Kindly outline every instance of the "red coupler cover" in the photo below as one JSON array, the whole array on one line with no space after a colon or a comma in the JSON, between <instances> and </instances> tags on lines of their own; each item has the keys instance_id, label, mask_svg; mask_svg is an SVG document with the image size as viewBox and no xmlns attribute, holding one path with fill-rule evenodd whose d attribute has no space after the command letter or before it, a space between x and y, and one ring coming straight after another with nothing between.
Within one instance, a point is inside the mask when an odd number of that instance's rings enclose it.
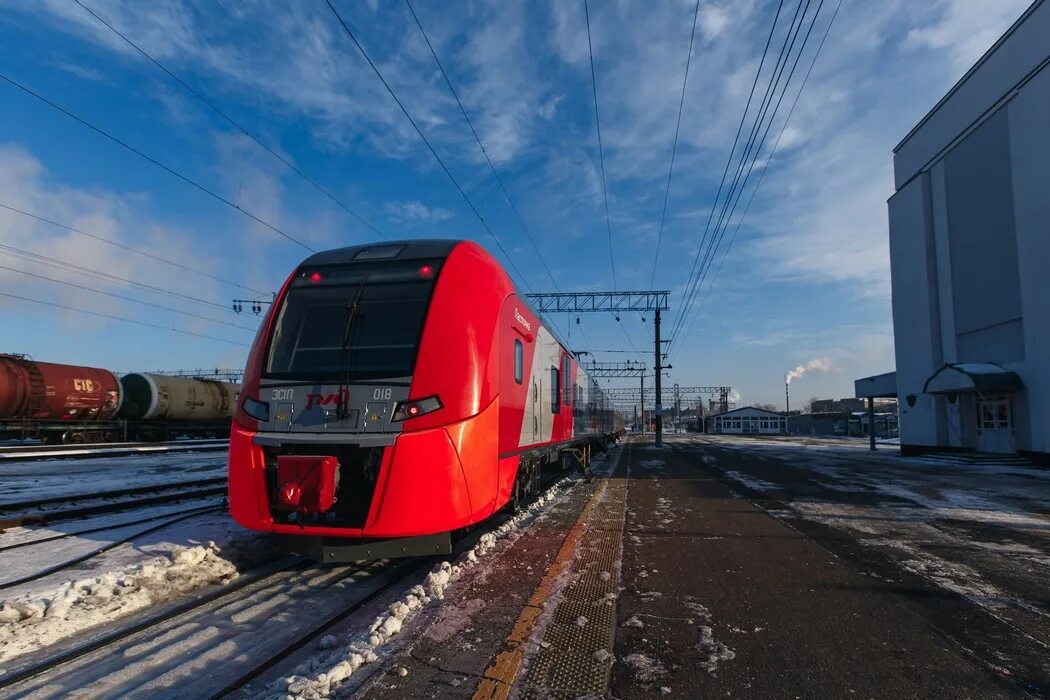
<instances>
[{"instance_id":1,"label":"red coupler cover","mask_svg":"<svg viewBox=\"0 0 1050 700\"><path fill-rule=\"evenodd\" d=\"M333 506L338 485L338 476L339 462L335 456L312 456L287 455L279 456L277 462L279 507L307 514L315 514L327 512Z\"/></svg>"}]
</instances>

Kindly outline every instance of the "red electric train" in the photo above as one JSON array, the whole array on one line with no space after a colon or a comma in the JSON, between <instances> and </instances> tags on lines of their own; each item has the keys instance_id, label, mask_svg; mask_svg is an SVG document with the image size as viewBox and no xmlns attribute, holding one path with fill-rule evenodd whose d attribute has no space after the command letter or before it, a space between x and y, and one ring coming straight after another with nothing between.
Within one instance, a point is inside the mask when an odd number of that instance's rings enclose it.
<instances>
[{"instance_id":1,"label":"red electric train","mask_svg":"<svg viewBox=\"0 0 1050 700\"><path fill-rule=\"evenodd\" d=\"M245 527L282 534L290 550L329 562L372 557L451 552L451 532L481 521L512 501L518 505L538 491L540 470L546 465L568 466L572 448L609 443L623 433L623 418L552 330L536 315L501 266L481 247L470 241L420 240L343 248L319 253L305 260L289 277L260 328L248 359L241 396L231 432L229 459L229 499L232 516Z\"/></svg>"}]
</instances>

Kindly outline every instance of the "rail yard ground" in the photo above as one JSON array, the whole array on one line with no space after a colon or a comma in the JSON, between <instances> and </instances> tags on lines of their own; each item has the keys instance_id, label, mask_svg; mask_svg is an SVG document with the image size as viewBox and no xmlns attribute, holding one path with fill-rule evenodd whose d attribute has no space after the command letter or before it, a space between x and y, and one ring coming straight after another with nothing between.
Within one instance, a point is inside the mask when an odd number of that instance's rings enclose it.
<instances>
[{"instance_id":1,"label":"rail yard ground","mask_svg":"<svg viewBox=\"0 0 1050 700\"><path fill-rule=\"evenodd\" d=\"M890 446L873 453L844 441L677 435L657 449L650 438L631 437L595 468L594 478L564 477L528 512L513 518L505 513L470 534L450 558L326 567L291 562L269 549L264 537L240 531L221 513L205 512L130 541L72 569L0 592L0 695L54 697L79 690L98 697L197 697L231 693L237 697L691 697L1044 697L1050 685L1050 472L1017 464L903 458ZM22 547L0 553L42 566L85 547L134 534L136 511L51 528L58 533L128 521L129 525L42 548ZM201 470L214 455L171 455L173 473ZM43 537L43 529L17 528L0 535L0 546ZM97 647L51 668L51 660L94 640ZM4 676L36 668L44 671L8 686ZM144 514L164 517L189 508L150 506Z\"/></svg>"}]
</instances>

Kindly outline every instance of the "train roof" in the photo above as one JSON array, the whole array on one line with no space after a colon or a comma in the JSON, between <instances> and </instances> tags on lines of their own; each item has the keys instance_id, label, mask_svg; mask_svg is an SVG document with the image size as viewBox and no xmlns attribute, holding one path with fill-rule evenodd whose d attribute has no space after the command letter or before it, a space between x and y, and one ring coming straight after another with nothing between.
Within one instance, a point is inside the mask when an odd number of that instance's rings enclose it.
<instances>
[{"instance_id":1,"label":"train roof","mask_svg":"<svg viewBox=\"0 0 1050 700\"><path fill-rule=\"evenodd\" d=\"M404 260L430 258L445 258L450 254L454 247L463 241L459 239L419 239L416 240L387 241L327 250L316 253L305 260L302 265L327 265L378 260Z\"/></svg>"}]
</instances>

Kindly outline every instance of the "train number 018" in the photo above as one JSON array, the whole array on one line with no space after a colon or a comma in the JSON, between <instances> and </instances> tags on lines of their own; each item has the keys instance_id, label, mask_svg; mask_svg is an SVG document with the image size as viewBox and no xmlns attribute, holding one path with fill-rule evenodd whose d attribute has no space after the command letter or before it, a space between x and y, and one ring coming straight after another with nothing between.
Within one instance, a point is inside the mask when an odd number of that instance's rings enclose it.
<instances>
[{"instance_id":1,"label":"train number 018","mask_svg":"<svg viewBox=\"0 0 1050 700\"><path fill-rule=\"evenodd\" d=\"M378 388L373 391L373 400L387 400L391 399L392 395L392 388Z\"/></svg>"}]
</instances>

